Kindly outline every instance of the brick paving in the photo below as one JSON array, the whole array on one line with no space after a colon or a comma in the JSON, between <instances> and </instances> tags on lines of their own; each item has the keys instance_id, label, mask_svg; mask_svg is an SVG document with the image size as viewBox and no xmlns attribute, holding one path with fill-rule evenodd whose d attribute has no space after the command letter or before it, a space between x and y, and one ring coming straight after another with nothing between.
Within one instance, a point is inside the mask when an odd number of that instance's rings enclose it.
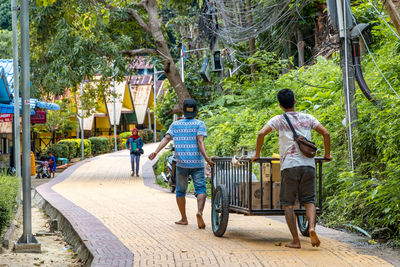
<instances>
[{"instance_id":1,"label":"brick paving","mask_svg":"<svg viewBox=\"0 0 400 267\"><path fill-rule=\"evenodd\" d=\"M227 231L223 238L218 238L213 235L210 225L210 202L206 203L205 214L206 230L199 230L196 224L195 213L197 205L195 198L187 198L189 226L181 226L173 224L179 217L173 194L146 186L149 182L148 178L152 178L151 163L147 159L147 154L154 150L154 145L147 145L141 160L143 170L142 174L145 178L130 176L130 166L128 150L100 156L67 170L64 179L57 183L52 181L48 189L72 205L68 215L74 220L73 225L80 229L79 234L83 236L97 256L97 265L110 266L128 265L133 266L344 266L393 266L376 256L358 254L350 245L325 237L321 237L322 246L314 249L309 243L309 239L302 237L302 250L288 249L281 245L290 241L290 235L284 223L261 216L250 217L231 213ZM84 220L96 221L102 223L94 228ZM124 248L134 255L131 259ZM87 214L88 218L80 218L81 214ZM108 239L102 240L103 234ZM54 202L55 206L63 204ZM110 235L115 237L111 242ZM115 253L112 258L109 253Z\"/></svg>"}]
</instances>

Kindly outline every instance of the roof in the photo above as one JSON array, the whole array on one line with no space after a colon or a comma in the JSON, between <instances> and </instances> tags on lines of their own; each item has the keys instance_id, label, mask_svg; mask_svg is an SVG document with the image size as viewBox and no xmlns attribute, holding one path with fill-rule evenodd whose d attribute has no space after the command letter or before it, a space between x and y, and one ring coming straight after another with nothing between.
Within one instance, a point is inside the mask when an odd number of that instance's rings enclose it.
<instances>
[{"instance_id":1,"label":"roof","mask_svg":"<svg viewBox=\"0 0 400 267\"><path fill-rule=\"evenodd\" d=\"M119 125L121 114L123 104L122 101L123 100L126 87L126 83L125 81L123 82L116 82L115 87L115 92L117 95L116 99L115 97L115 112L114 109L114 100L110 99L107 103L107 107L110 124L110 125L114 125L114 111L115 113L116 120L115 125Z\"/></svg>"},{"instance_id":2,"label":"roof","mask_svg":"<svg viewBox=\"0 0 400 267\"><path fill-rule=\"evenodd\" d=\"M131 86L132 98L133 98L136 115L138 123L139 124L143 124L145 119L146 114L152 88L152 85L133 85L135 86Z\"/></svg>"},{"instance_id":3,"label":"roof","mask_svg":"<svg viewBox=\"0 0 400 267\"><path fill-rule=\"evenodd\" d=\"M94 119L95 115L93 114L94 110L91 110L92 113L88 116L83 118L83 129L86 130L92 130L93 126ZM78 118L80 127L82 124L82 119L79 115ZM82 114L82 110L80 109L78 109L78 114L80 115ZM84 109L83 115L86 116L88 112L85 110Z\"/></svg>"},{"instance_id":4,"label":"roof","mask_svg":"<svg viewBox=\"0 0 400 267\"><path fill-rule=\"evenodd\" d=\"M0 103L7 104L11 102L12 97L10 93L9 84L7 80L7 76L8 76L4 68L0 66Z\"/></svg>"},{"instance_id":5,"label":"roof","mask_svg":"<svg viewBox=\"0 0 400 267\"><path fill-rule=\"evenodd\" d=\"M0 103L10 105L7 111L14 113L14 102L13 98L14 90L12 89L13 85L14 74L13 69L13 59L0 59ZM58 105L54 103L49 103L38 100L39 99L30 98L31 115L35 115L33 109L38 108L42 108L52 110L58 110L60 109ZM21 98L19 98L19 105L21 111Z\"/></svg>"},{"instance_id":6,"label":"roof","mask_svg":"<svg viewBox=\"0 0 400 267\"><path fill-rule=\"evenodd\" d=\"M14 90L13 89L13 80L14 76L13 61L12 59L0 59L0 66L4 71L5 77L6 77L9 88L11 94L13 94Z\"/></svg>"},{"instance_id":7,"label":"roof","mask_svg":"<svg viewBox=\"0 0 400 267\"><path fill-rule=\"evenodd\" d=\"M130 65L130 68L137 69L152 69L153 67L153 66L150 62L148 57L138 56L136 57L135 57Z\"/></svg>"},{"instance_id":8,"label":"roof","mask_svg":"<svg viewBox=\"0 0 400 267\"><path fill-rule=\"evenodd\" d=\"M136 75L131 77L129 81L130 85L151 85L153 82L153 75Z\"/></svg>"}]
</instances>

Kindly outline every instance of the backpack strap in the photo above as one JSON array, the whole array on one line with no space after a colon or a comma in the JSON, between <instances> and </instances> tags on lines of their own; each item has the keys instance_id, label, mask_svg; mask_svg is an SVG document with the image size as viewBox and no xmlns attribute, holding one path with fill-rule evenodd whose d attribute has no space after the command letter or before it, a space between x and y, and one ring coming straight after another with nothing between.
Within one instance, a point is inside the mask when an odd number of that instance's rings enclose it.
<instances>
[{"instance_id":1,"label":"backpack strap","mask_svg":"<svg viewBox=\"0 0 400 267\"><path fill-rule=\"evenodd\" d=\"M283 116L284 116L286 120L289 125L289 128L290 126L292 133L293 131L294 139L296 140L298 136L295 130L288 117L286 113L284 113Z\"/></svg>"}]
</instances>

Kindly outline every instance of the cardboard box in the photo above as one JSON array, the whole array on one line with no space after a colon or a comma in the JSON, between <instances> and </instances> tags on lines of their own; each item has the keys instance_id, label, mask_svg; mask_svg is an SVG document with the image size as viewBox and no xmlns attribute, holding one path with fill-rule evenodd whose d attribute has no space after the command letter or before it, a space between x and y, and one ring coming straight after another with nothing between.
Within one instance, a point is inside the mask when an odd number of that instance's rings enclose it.
<instances>
[{"instance_id":1,"label":"cardboard box","mask_svg":"<svg viewBox=\"0 0 400 267\"><path fill-rule=\"evenodd\" d=\"M279 182L281 181L280 170L280 165L279 161L272 161L272 181L275 182ZM269 163L263 163L262 166L262 173L263 181L270 181L271 171L271 164Z\"/></svg>"},{"instance_id":2,"label":"cardboard box","mask_svg":"<svg viewBox=\"0 0 400 267\"><path fill-rule=\"evenodd\" d=\"M252 209L271 209L271 192L270 183L271 182L267 181L263 183L263 195L262 193L263 200L263 204L261 208L261 182L252 182ZM249 191L247 182L243 182L239 184L239 204L244 207L248 208L248 193ZM280 183L273 183L272 196L273 194L273 209L279 209L279 201Z\"/></svg>"}]
</instances>

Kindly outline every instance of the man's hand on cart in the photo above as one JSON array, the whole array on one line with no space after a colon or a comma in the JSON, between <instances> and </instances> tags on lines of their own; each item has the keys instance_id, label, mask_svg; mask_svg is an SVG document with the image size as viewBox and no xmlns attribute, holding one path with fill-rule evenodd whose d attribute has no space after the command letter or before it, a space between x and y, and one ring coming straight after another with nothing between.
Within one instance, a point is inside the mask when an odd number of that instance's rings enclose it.
<instances>
[{"instance_id":1,"label":"man's hand on cart","mask_svg":"<svg viewBox=\"0 0 400 267\"><path fill-rule=\"evenodd\" d=\"M253 162L259 159L260 157L260 156L256 154L257 155L255 155L251 158L251 162Z\"/></svg>"},{"instance_id":2,"label":"man's hand on cart","mask_svg":"<svg viewBox=\"0 0 400 267\"><path fill-rule=\"evenodd\" d=\"M205 159L209 166L212 167L214 166L214 161L213 163L212 158L208 157L205 157Z\"/></svg>"},{"instance_id":3,"label":"man's hand on cart","mask_svg":"<svg viewBox=\"0 0 400 267\"><path fill-rule=\"evenodd\" d=\"M324 157L325 160L327 161L331 161L333 159L331 155L330 154L326 154Z\"/></svg>"}]
</instances>

